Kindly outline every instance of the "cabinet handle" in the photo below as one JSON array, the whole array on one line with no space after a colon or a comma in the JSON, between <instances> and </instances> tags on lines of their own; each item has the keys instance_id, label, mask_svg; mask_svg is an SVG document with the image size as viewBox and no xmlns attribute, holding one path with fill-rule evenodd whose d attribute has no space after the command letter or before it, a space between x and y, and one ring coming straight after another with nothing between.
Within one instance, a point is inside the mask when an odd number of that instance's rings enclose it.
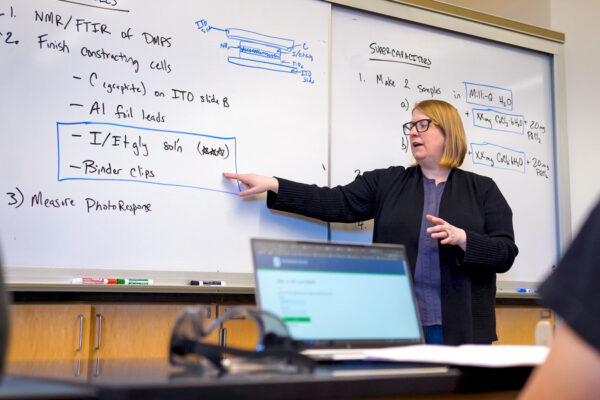
<instances>
[{"instance_id":1,"label":"cabinet handle","mask_svg":"<svg viewBox=\"0 0 600 400\"><path fill-rule=\"evenodd\" d=\"M100 313L96 314L96 315L98 323L97 338L97 346L93 349L95 350L99 350L101 346L102 342L102 316Z\"/></svg>"},{"instance_id":2,"label":"cabinet handle","mask_svg":"<svg viewBox=\"0 0 600 400\"><path fill-rule=\"evenodd\" d=\"M84 316L81 314L78 315L79 321L79 332L78 347L76 348L76 352L78 352L82 350L83 332L83 326Z\"/></svg>"},{"instance_id":3,"label":"cabinet handle","mask_svg":"<svg viewBox=\"0 0 600 400\"><path fill-rule=\"evenodd\" d=\"M75 374L75 377L80 377L81 375L81 359L78 359L77 362Z\"/></svg>"},{"instance_id":4,"label":"cabinet handle","mask_svg":"<svg viewBox=\"0 0 600 400\"><path fill-rule=\"evenodd\" d=\"M226 346L226 342L227 330L226 328L221 328L219 332L219 345L222 346Z\"/></svg>"},{"instance_id":5,"label":"cabinet handle","mask_svg":"<svg viewBox=\"0 0 600 400\"><path fill-rule=\"evenodd\" d=\"M93 376L96 377L100 376L100 360L99 356L96 360L95 370L94 371Z\"/></svg>"},{"instance_id":6,"label":"cabinet handle","mask_svg":"<svg viewBox=\"0 0 600 400\"><path fill-rule=\"evenodd\" d=\"M212 315L212 310L210 306L204 306L206 307L202 307L206 310L206 317L207 319L211 319Z\"/></svg>"}]
</instances>

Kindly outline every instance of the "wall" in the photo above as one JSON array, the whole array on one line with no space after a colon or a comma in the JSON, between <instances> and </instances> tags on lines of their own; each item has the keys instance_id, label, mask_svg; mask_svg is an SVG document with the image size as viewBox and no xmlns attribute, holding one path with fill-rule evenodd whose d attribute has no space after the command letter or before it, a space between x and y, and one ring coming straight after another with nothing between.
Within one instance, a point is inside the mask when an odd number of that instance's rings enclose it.
<instances>
[{"instance_id":1,"label":"wall","mask_svg":"<svg viewBox=\"0 0 600 400\"><path fill-rule=\"evenodd\" d=\"M568 132L571 209L571 227L575 234L600 196L600 179L595 178L594 171L600 171L600 159L597 154L600 147L600 128L593 118L597 114L600 103L597 95L600 91L600 55L596 50L600 47L600 25L597 20L600 15L600 3L596 0L497 0L486 1L469 0L447 0L446 3L565 33L566 37L565 48L565 63L567 116Z\"/></svg>"},{"instance_id":2,"label":"wall","mask_svg":"<svg viewBox=\"0 0 600 400\"><path fill-rule=\"evenodd\" d=\"M594 172L600 171L600 159L598 155L600 147L600 125L596 118L600 104L598 97L600 90L600 55L597 50L600 46L600 25L597 20L600 15L600 3L596 0L551 0L551 29L565 33L566 37L565 50L566 68L566 93L570 170L571 200L571 213L573 232L577 232L600 195L600 180Z\"/></svg>"},{"instance_id":3,"label":"wall","mask_svg":"<svg viewBox=\"0 0 600 400\"><path fill-rule=\"evenodd\" d=\"M489 14L523 23L548 29L552 29L550 25L551 8L550 7L550 0L487 0L483 1L479 0L449 0L441 2Z\"/></svg>"}]
</instances>

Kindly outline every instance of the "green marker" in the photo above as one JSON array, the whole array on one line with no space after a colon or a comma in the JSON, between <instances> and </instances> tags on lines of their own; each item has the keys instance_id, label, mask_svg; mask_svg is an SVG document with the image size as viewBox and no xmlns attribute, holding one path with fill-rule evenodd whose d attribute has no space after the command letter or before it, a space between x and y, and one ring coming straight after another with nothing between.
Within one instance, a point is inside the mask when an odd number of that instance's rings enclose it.
<instances>
[{"instance_id":1,"label":"green marker","mask_svg":"<svg viewBox=\"0 0 600 400\"><path fill-rule=\"evenodd\" d=\"M117 284L132 285L153 285L153 280L151 279L123 279L117 278Z\"/></svg>"}]
</instances>

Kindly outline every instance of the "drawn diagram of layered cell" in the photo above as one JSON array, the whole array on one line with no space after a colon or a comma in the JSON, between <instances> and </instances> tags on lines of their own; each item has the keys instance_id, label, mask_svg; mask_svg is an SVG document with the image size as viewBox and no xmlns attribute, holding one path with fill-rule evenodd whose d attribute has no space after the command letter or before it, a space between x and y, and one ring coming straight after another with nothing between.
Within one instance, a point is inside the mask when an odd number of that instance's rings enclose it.
<instances>
[{"instance_id":1,"label":"drawn diagram of layered cell","mask_svg":"<svg viewBox=\"0 0 600 400\"><path fill-rule=\"evenodd\" d=\"M227 28L223 29L208 25L207 21L202 19L195 22L198 29L206 34L213 30L223 32L227 38L227 42L220 43L220 47L235 55L228 55L228 62L239 66L286 73L299 75L304 83L314 84L312 73L307 66L315 60L306 43L298 44L292 39L273 36L238 28Z\"/></svg>"}]
</instances>

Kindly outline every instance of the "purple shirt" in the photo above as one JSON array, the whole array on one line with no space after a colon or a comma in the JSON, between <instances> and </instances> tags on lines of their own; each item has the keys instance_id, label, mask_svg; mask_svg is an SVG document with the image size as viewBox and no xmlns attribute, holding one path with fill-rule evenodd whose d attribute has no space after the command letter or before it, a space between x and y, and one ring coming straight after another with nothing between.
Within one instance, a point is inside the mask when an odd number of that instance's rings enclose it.
<instances>
[{"instance_id":1,"label":"purple shirt","mask_svg":"<svg viewBox=\"0 0 600 400\"><path fill-rule=\"evenodd\" d=\"M432 239L430 235L426 230L429 227L435 225L426 219L427 214L438 216L440 203L443 191L445 186L445 182L441 182L436 187L434 179L429 179L423 176L424 190L424 205L419 240L417 258L414 277L416 297L422 324L423 326L438 325L442 325L441 306L441 285L440 264L438 246L438 239Z\"/></svg>"}]
</instances>

